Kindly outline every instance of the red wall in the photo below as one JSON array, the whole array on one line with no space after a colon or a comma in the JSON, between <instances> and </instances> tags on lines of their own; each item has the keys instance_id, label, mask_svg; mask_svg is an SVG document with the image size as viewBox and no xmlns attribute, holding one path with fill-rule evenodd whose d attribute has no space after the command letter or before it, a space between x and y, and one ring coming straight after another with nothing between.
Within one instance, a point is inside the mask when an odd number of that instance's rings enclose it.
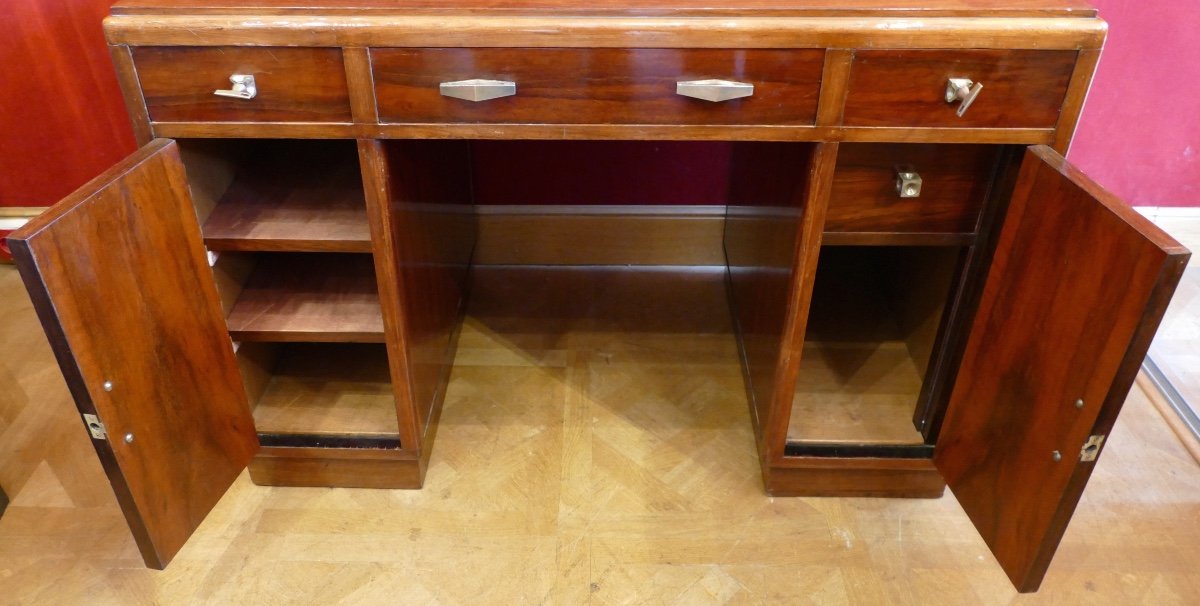
<instances>
[{"instance_id":1,"label":"red wall","mask_svg":"<svg viewBox=\"0 0 1200 606\"><path fill-rule=\"evenodd\" d=\"M49 206L135 149L134 140L100 26L112 0L0 0L0 201L0 206Z\"/></svg>"},{"instance_id":2,"label":"red wall","mask_svg":"<svg viewBox=\"0 0 1200 606\"><path fill-rule=\"evenodd\" d=\"M1136 206L1200 206L1200 23L1200 4L1195 0L1159 0L1147 3L1130 0L1091 0L1111 26L1107 43L1069 155L1070 159L1107 188Z\"/></svg>"}]
</instances>

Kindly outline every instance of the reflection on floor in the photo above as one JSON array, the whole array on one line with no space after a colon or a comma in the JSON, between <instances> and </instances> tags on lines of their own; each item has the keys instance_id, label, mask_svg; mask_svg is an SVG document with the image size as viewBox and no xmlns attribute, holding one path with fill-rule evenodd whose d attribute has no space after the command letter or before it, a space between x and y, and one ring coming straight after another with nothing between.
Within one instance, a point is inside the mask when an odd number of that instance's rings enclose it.
<instances>
[{"instance_id":1,"label":"reflection on floor","mask_svg":"<svg viewBox=\"0 0 1200 606\"><path fill-rule=\"evenodd\" d=\"M629 603L1010 604L1017 596L955 500L775 499L764 497L719 272L674 281L632 271L603 280L553 276L520 284L512 275L480 276L425 488L420 491L257 487L243 474L165 572L145 570L13 269L0 265L0 484L14 499L0 524L0 601L47 604L214 603L594 604ZM1184 604L1200 596L1200 470L1138 391L1131 396L1040 593L1020 603Z\"/></svg>"},{"instance_id":2,"label":"reflection on floor","mask_svg":"<svg viewBox=\"0 0 1200 606\"><path fill-rule=\"evenodd\" d=\"M1200 413L1200 217L1155 216L1154 221L1192 251L1193 255L1150 350L1150 355L1172 385L1190 405L1194 411Z\"/></svg>"}]
</instances>

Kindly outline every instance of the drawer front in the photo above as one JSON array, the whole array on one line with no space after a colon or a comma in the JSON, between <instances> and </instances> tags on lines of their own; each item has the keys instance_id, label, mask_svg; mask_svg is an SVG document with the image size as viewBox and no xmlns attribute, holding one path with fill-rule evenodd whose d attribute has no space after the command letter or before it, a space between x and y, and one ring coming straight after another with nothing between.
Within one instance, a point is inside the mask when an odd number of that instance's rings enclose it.
<instances>
[{"instance_id":1,"label":"drawer front","mask_svg":"<svg viewBox=\"0 0 1200 606\"><path fill-rule=\"evenodd\" d=\"M704 124L727 125L777 124L813 124L815 116L824 54L824 50L594 49L372 49L372 62L381 121L396 123L522 123L593 124ZM752 96L721 101L704 100L677 95L677 82L714 79L753 84ZM515 95L473 102L441 95L440 83L475 79L515 82Z\"/></svg>"},{"instance_id":2,"label":"drawer front","mask_svg":"<svg viewBox=\"0 0 1200 606\"><path fill-rule=\"evenodd\" d=\"M852 126L1038 128L1055 128L1078 54L1074 51L946 50L882 51L856 51L848 86L843 123ZM961 102L946 102L947 81L951 78L966 78L983 85L974 101L961 117L956 114Z\"/></svg>"},{"instance_id":3,"label":"drawer front","mask_svg":"<svg viewBox=\"0 0 1200 606\"><path fill-rule=\"evenodd\" d=\"M994 169L997 147L984 145L924 144L844 144L840 146L825 227L825 232L944 233L973 233L985 198L988 184ZM919 197L901 198L896 188L897 166L912 166L922 179Z\"/></svg>"},{"instance_id":4,"label":"drawer front","mask_svg":"<svg viewBox=\"0 0 1200 606\"><path fill-rule=\"evenodd\" d=\"M351 113L341 49L330 48L160 47L138 47L133 49L134 61L151 120L157 122L351 122ZM254 98L246 99L217 96L214 91L232 89L230 77L235 74L254 75L256 92Z\"/></svg>"}]
</instances>

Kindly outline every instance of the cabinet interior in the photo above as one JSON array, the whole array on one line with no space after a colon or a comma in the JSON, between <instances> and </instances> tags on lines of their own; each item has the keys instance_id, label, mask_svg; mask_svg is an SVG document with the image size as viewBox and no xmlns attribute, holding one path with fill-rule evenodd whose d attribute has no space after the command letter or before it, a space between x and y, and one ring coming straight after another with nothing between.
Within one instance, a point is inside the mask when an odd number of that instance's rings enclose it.
<instances>
[{"instance_id":1,"label":"cabinet interior","mask_svg":"<svg viewBox=\"0 0 1200 606\"><path fill-rule=\"evenodd\" d=\"M787 435L789 447L826 444L920 445L925 441L914 420L943 318L958 273L962 249L955 247L825 246L820 255L798 380L795 389Z\"/></svg>"},{"instance_id":2,"label":"cabinet interior","mask_svg":"<svg viewBox=\"0 0 1200 606\"><path fill-rule=\"evenodd\" d=\"M205 246L209 253L230 336L233 340L260 439L264 444L316 446L364 442L377 446L398 446L398 423L384 336L384 326L357 150L353 141L183 140L180 145Z\"/></svg>"},{"instance_id":3,"label":"cabinet interior","mask_svg":"<svg viewBox=\"0 0 1200 606\"><path fill-rule=\"evenodd\" d=\"M556 265L560 270L506 275L573 284L568 272L595 278L627 265L611 254L612 238L634 251L649 250L674 234L638 225L649 215L675 221L700 207L720 237L679 243L653 275L664 300L674 288L697 280L696 266L724 267L761 292L786 290L797 217L803 212L814 146L808 143L611 141L607 142L386 140L371 149L383 171L386 225L392 240L416 264L395 266L403 286L397 295L409 309L415 401L421 427L428 423L448 372L439 363L452 351L457 316L446 302L464 295L449 281L421 267L458 267L492 308L498 296L516 296L511 314L538 314L530 289L494 289L486 261L467 274L473 239L433 238L432 234L469 233L448 224L474 222L484 239L532 247L561 229L559 244L531 262L499 263L498 267ZM390 378L382 309L358 150L353 141L187 140L180 142L203 235L260 434L293 445L318 445L365 438L398 444L397 410ZM876 233L857 235L844 227L820 253L810 316L786 434L789 453L819 454L822 445L914 446L926 443L913 417L927 395L930 364L966 249L957 241L933 235L892 242ZM673 318L650 318L656 313L680 315L677 306L653 303L655 287L638 291L600 290L579 306L626 311L641 319L613 324L610 331L671 324ZM783 308L756 308L757 299L746 299L750 314L739 318L746 372L774 356L778 346L758 338L787 313ZM899 147L856 145L846 158L916 154L930 167L947 152L932 146ZM953 163L954 181L938 177L932 184L987 181L988 151L969 147L973 163ZM877 206L890 171L884 168L855 177ZM723 298L692 301L692 306L728 308L731 292ZM584 230L570 220L599 215L604 219ZM508 208L519 208L519 222L494 220ZM982 184L965 191L979 208ZM687 330L675 333L677 347L686 348ZM696 330L691 336L711 341L713 331ZM714 331L735 344L734 329Z\"/></svg>"}]
</instances>

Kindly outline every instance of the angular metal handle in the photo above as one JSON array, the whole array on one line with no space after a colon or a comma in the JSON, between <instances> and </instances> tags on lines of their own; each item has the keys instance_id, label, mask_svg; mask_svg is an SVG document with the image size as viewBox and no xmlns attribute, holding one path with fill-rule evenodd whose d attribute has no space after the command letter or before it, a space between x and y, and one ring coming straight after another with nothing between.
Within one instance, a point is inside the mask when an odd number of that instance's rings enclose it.
<instances>
[{"instance_id":1,"label":"angular metal handle","mask_svg":"<svg viewBox=\"0 0 1200 606\"><path fill-rule=\"evenodd\" d=\"M511 81L480 79L465 80L440 83L440 95L474 102L478 102L516 95L516 83Z\"/></svg>"},{"instance_id":2,"label":"angular metal handle","mask_svg":"<svg viewBox=\"0 0 1200 606\"><path fill-rule=\"evenodd\" d=\"M256 97L257 93L255 78L253 75L245 74L232 74L229 79L233 85L230 90L218 90L214 91L214 95L218 96L242 99L252 99Z\"/></svg>"},{"instance_id":3,"label":"angular metal handle","mask_svg":"<svg viewBox=\"0 0 1200 606\"><path fill-rule=\"evenodd\" d=\"M895 187L897 193L900 198L916 198L920 196L922 185L922 179L918 172L911 165L902 165L895 167L896 174Z\"/></svg>"},{"instance_id":4,"label":"angular metal handle","mask_svg":"<svg viewBox=\"0 0 1200 606\"><path fill-rule=\"evenodd\" d=\"M752 96L754 92L754 84L716 79L707 79L705 80L683 81L677 82L676 93L682 96L714 102L719 102Z\"/></svg>"},{"instance_id":5,"label":"angular metal handle","mask_svg":"<svg viewBox=\"0 0 1200 606\"><path fill-rule=\"evenodd\" d=\"M947 82L945 94L945 99L947 103L953 103L961 100L961 104L957 110L957 116L962 117L974 102L983 88L983 84L974 82L968 78L949 78Z\"/></svg>"}]
</instances>

